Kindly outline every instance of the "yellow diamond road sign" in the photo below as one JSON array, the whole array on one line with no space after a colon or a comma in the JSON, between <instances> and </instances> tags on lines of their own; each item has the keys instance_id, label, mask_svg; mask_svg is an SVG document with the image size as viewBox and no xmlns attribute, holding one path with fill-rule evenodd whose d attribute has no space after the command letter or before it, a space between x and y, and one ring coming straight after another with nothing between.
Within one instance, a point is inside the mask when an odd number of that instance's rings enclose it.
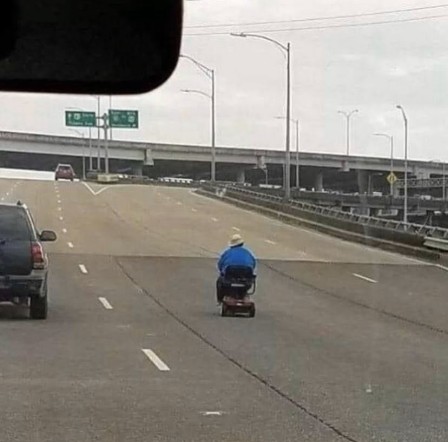
<instances>
[{"instance_id":1,"label":"yellow diamond road sign","mask_svg":"<svg viewBox=\"0 0 448 442\"><path fill-rule=\"evenodd\" d=\"M392 172L387 176L387 180L390 184L394 184L397 180L397 179L396 175Z\"/></svg>"}]
</instances>

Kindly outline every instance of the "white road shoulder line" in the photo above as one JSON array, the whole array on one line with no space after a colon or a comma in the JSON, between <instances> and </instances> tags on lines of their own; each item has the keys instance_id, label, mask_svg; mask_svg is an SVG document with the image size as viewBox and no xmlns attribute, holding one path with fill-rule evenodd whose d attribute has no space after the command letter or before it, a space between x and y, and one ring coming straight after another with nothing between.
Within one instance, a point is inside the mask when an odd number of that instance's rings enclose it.
<instances>
[{"instance_id":1,"label":"white road shoulder line","mask_svg":"<svg viewBox=\"0 0 448 442\"><path fill-rule=\"evenodd\" d=\"M81 264L80 263L79 268L81 272L81 273L86 274L88 274L88 271L85 265Z\"/></svg>"},{"instance_id":2,"label":"white road shoulder line","mask_svg":"<svg viewBox=\"0 0 448 442\"><path fill-rule=\"evenodd\" d=\"M375 283L379 282L375 280L359 274L355 273L353 273L353 277L354 276L360 279L361 279L370 283Z\"/></svg>"},{"instance_id":3,"label":"white road shoulder line","mask_svg":"<svg viewBox=\"0 0 448 442\"><path fill-rule=\"evenodd\" d=\"M106 310L112 310L113 308L112 306L107 299L103 297L99 297L98 299L101 304L103 305Z\"/></svg>"},{"instance_id":4,"label":"white road shoulder line","mask_svg":"<svg viewBox=\"0 0 448 442\"><path fill-rule=\"evenodd\" d=\"M155 353L155 352L150 349L142 349L143 352L154 365L161 371L170 371L170 369Z\"/></svg>"},{"instance_id":5,"label":"white road shoulder line","mask_svg":"<svg viewBox=\"0 0 448 442\"><path fill-rule=\"evenodd\" d=\"M72 242L68 242L67 244L70 248L74 248L74 246Z\"/></svg>"},{"instance_id":6,"label":"white road shoulder line","mask_svg":"<svg viewBox=\"0 0 448 442\"><path fill-rule=\"evenodd\" d=\"M448 267L444 266L440 264L436 264L434 265L435 267L448 272Z\"/></svg>"}]
</instances>

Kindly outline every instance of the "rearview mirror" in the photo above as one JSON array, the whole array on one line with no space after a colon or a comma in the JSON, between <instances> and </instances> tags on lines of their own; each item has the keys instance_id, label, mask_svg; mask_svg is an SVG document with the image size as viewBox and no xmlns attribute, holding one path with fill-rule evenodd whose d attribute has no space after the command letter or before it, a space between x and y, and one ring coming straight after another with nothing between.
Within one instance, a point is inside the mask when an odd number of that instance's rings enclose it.
<instances>
[{"instance_id":1,"label":"rearview mirror","mask_svg":"<svg viewBox=\"0 0 448 442\"><path fill-rule=\"evenodd\" d=\"M127 94L145 92L154 89L168 79L177 64L181 40L182 16L182 0L2 0L0 8L0 90L102 94Z\"/></svg>"},{"instance_id":2,"label":"rearview mirror","mask_svg":"<svg viewBox=\"0 0 448 442\"><path fill-rule=\"evenodd\" d=\"M43 230L39 236L40 241L45 242L51 242L56 241L57 237L56 233L52 231L48 230Z\"/></svg>"}]
</instances>

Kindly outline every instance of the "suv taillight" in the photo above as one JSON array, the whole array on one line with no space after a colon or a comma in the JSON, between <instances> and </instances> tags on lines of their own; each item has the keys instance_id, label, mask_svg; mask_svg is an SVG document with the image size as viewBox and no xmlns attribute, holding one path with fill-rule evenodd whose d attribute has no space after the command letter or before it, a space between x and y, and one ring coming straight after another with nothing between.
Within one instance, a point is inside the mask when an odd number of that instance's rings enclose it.
<instances>
[{"instance_id":1,"label":"suv taillight","mask_svg":"<svg viewBox=\"0 0 448 442\"><path fill-rule=\"evenodd\" d=\"M44 269L45 267L45 259L43 249L40 243L36 242L33 242L31 246L31 250L33 266L33 269Z\"/></svg>"}]
</instances>

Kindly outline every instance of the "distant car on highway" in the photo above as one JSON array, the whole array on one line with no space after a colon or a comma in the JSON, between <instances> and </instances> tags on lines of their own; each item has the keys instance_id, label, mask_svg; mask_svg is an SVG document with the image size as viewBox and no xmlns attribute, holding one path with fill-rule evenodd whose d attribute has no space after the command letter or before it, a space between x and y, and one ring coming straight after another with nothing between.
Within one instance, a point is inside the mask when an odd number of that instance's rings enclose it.
<instances>
[{"instance_id":1,"label":"distant car on highway","mask_svg":"<svg viewBox=\"0 0 448 442\"><path fill-rule=\"evenodd\" d=\"M19 202L15 204L0 204L0 303L11 302L17 305L27 305L30 309L30 318L35 319L46 319L48 308L47 284L48 270L48 259L41 242L56 240L56 235L53 231L45 230L39 233L35 225L29 209Z\"/></svg>"},{"instance_id":2,"label":"distant car on highway","mask_svg":"<svg viewBox=\"0 0 448 442\"><path fill-rule=\"evenodd\" d=\"M58 165L55 171L55 180L58 181L59 179L63 179L73 181L75 178L75 173L71 165L69 164L58 164Z\"/></svg>"}]
</instances>

